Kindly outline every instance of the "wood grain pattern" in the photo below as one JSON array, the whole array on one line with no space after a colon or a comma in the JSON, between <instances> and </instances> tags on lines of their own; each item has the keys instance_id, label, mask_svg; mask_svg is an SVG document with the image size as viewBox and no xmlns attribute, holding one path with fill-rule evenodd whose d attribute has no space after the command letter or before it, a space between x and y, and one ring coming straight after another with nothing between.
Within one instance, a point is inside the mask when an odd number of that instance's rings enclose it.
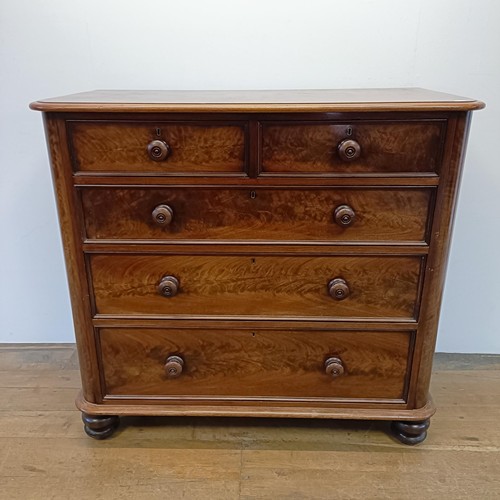
<instances>
[{"instance_id":1,"label":"wood grain pattern","mask_svg":"<svg viewBox=\"0 0 500 500\"><path fill-rule=\"evenodd\" d=\"M450 235L471 110L484 107L479 101L415 89L370 91L198 92L97 92L34 103L31 107L44 110L70 286L84 392L76 404L89 415L231 415L235 416L382 419L413 422L426 420L435 412L428 393ZM184 356L181 376L167 382L184 384L177 394L160 391L155 361L166 345L169 356ZM324 360L335 358L343 393L330 393L319 379L326 376ZM45 388L31 399L43 410L55 405L56 390ZM335 278L349 294L342 300L331 299L327 286ZM344 228L333 222L337 202L354 222ZM171 285L156 289L165 275L180 280L176 296ZM159 203L168 207L156 212L164 227L155 226L151 215ZM346 145L344 162L336 151L339 141L356 141ZM112 393L106 397L102 380L105 365ZM18 387L8 390L6 405L18 398ZM168 142L155 148L146 149L153 140ZM191 372L193 358L204 367ZM122 395L121 387L141 393ZM165 357L158 368L164 376ZM190 393L188 378L197 386ZM159 162L162 151L169 155Z\"/></svg>"},{"instance_id":2,"label":"wood grain pattern","mask_svg":"<svg viewBox=\"0 0 500 500\"><path fill-rule=\"evenodd\" d=\"M432 189L304 189L290 188L286 190L257 188L231 189L216 187L202 188L138 189L88 188L81 191L87 239L150 239L167 241L188 240L241 240L264 241L274 240L313 241L407 242L425 242ZM334 221L335 208L347 203L356 213L355 221L348 227L341 227ZM151 215L156 206L167 204L175 212L172 221L163 227L156 224Z\"/></svg>"},{"instance_id":3,"label":"wood grain pattern","mask_svg":"<svg viewBox=\"0 0 500 500\"><path fill-rule=\"evenodd\" d=\"M416 349L418 353L415 364L414 388L415 405L419 405L426 399L430 384L432 360L435 349L441 304L444 285L458 193L465 156L468 133L470 127L471 113L461 113L456 116L450 129L444 160L446 168L443 174L436 202L436 216L433 221L430 254L426 265L422 304L422 320L419 325Z\"/></svg>"},{"instance_id":4,"label":"wood grain pattern","mask_svg":"<svg viewBox=\"0 0 500 500\"><path fill-rule=\"evenodd\" d=\"M301 122L263 123L262 171L272 173L334 173L405 172L435 172L439 170L441 143L445 127L445 121L424 121L416 122L394 121L382 122L369 120L360 122L354 121L347 123ZM360 157L352 161L341 160L336 147L345 139L355 139L361 146ZM353 130L348 136L348 128Z\"/></svg>"},{"instance_id":5,"label":"wood grain pattern","mask_svg":"<svg viewBox=\"0 0 500 500\"><path fill-rule=\"evenodd\" d=\"M183 315L242 315L305 316L327 318L337 317L366 318L415 318L422 257L309 257L257 256L141 255L90 255L97 313L125 315L152 314ZM349 297L342 301L334 301L328 293L327 284L334 277L342 277L348 282L351 292ZM174 275L181 282L177 296L166 299L157 293L157 285L165 274Z\"/></svg>"},{"instance_id":6,"label":"wood grain pattern","mask_svg":"<svg viewBox=\"0 0 500 500\"><path fill-rule=\"evenodd\" d=\"M257 397L261 399L272 397L278 400L293 398L326 398L403 399L405 379L410 346L409 332L346 332L256 331L234 330L229 331L154 330L101 329L99 333L106 390L108 395L144 395L185 396L189 399L201 396L234 398ZM171 355L181 356L184 361L182 374L177 379L168 379L163 368L165 361ZM331 354L340 357L345 367L345 374L334 379L325 373L324 362Z\"/></svg>"},{"instance_id":7,"label":"wood grain pattern","mask_svg":"<svg viewBox=\"0 0 500 500\"><path fill-rule=\"evenodd\" d=\"M97 354L94 339L94 331L91 320L91 295L89 291L90 285L87 280L86 269L82 248L81 229L83 222L77 209L77 197L72 185L71 166L65 124L64 120L56 115L48 114L43 117L51 165L51 172L56 197L62 241L64 252L75 332L78 345L78 354L82 371L82 387L85 398L89 401L94 402L100 400L99 368L97 362Z\"/></svg>"},{"instance_id":8,"label":"wood grain pattern","mask_svg":"<svg viewBox=\"0 0 500 500\"><path fill-rule=\"evenodd\" d=\"M198 122L175 122L85 121L68 121L68 127L70 131L73 153L74 169L78 171L121 172L153 172L165 174L180 173L205 173L209 172L228 173L242 173L245 169L245 125L241 123L237 124ZM160 138L166 142L170 148L170 153L165 161L153 161L148 154L147 147L150 142ZM159 136L156 129L160 130Z\"/></svg>"},{"instance_id":9,"label":"wood grain pattern","mask_svg":"<svg viewBox=\"0 0 500 500\"><path fill-rule=\"evenodd\" d=\"M484 108L484 103L473 99L419 88L392 88L390 89L317 89L285 90L136 90L98 90L33 102L30 107L39 111L82 112L209 112L215 113L232 111L251 112L282 112L305 111L311 112L372 111L467 110Z\"/></svg>"}]
</instances>

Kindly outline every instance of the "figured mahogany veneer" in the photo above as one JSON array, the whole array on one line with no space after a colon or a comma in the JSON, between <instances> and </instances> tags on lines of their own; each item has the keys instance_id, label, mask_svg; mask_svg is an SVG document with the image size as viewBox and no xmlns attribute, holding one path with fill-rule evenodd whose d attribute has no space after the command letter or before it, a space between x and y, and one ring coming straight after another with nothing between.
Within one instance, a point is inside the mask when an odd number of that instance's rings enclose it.
<instances>
[{"instance_id":1,"label":"figured mahogany veneer","mask_svg":"<svg viewBox=\"0 0 500 500\"><path fill-rule=\"evenodd\" d=\"M84 171L153 172L168 174L175 173L205 173L209 172L228 173L242 173L245 169L245 123L235 124L204 122L166 122L159 120L154 122L136 123L132 121L67 121L72 149L74 169ZM151 150L155 140L165 143L165 152L155 157Z\"/></svg>"},{"instance_id":2,"label":"figured mahogany veneer","mask_svg":"<svg viewBox=\"0 0 500 500\"><path fill-rule=\"evenodd\" d=\"M245 91L98 91L35 102L31 108L43 111L64 247L82 378L82 393L77 399L87 434L99 440L112 435L120 415L208 415L372 419L392 419L394 437L409 445L424 441L434 409L428 393L448 251L471 111L485 106L479 101L418 89L373 89L369 90Z\"/></svg>"},{"instance_id":3,"label":"figured mahogany veneer","mask_svg":"<svg viewBox=\"0 0 500 500\"><path fill-rule=\"evenodd\" d=\"M108 188L88 188L80 190L85 217L86 235L88 239L125 240L157 240L165 242L184 240L246 240L259 241L274 240L327 241L332 243L342 241L369 242L405 242L422 243L426 241L433 189L319 189L291 188L287 189L211 188L194 188L130 189ZM170 214L165 212L169 224L159 222L153 215L156 207L169 206ZM336 218L336 209L347 206L351 211L343 209L338 216L354 213L346 225Z\"/></svg>"},{"instance_id":4,"label":"figured mahogany veneer","mask_svg":"<svg viewBox=\"0 0 500 500\"><path fill-rule=\"evenodd\" d=\"M244 315L285 317L361 318L416 319L416 308L423 257L385 257L262 256L252 257L225 255L210 256L196 255L145 255L111 254L112 255L90 255L90 268L93 279L96 313L121 316L132 315L200 315L233 316ZM332 299L327 284L334 278L342 278L349 284L350 296L342 301ZM180 283L179 289L174 296L167 299L158 292L158 286L164 275L173 275Z\"/></svg>"},{"instance_id":5,"label":"figured mahogany veneer","mask_svg":"<svg viewBox=\"0 0 500 500\"><path fill-rule=\"evenodd\" d=\"M433 121L401 122L395 121L381 122L368 120L359 122L354 120L346 123L313 122L295 123L264 123L263 128L262 172L275 173L321 173L326 174L336 172L350 173L385 172L435 172L440 165L441 148L446 124L445 120ZM353 153L348 154L351 148Z\"/></svg>"},{"instance_id":6,"label":"figured mahogany veneer","mask_svg":"<svg viewBox=\"0 0 500 500\"><path fill-rule=\"evenodd\" d=\"M404 400L412 332L304 331L227 330L190 330L176 329L168 330L104 328L99 330L105 390L108 397L119 396L134 398L153 396L177 400L217 399L234 400L271 398L284 400L324 398L328 400L343 399L362 399ZM165 361L173 355L183 360L182 372L172 380L165 372ZM344 372L335 378L326 371L325 362L334 355L341 360Z\"/></svg>"}]
</instances>

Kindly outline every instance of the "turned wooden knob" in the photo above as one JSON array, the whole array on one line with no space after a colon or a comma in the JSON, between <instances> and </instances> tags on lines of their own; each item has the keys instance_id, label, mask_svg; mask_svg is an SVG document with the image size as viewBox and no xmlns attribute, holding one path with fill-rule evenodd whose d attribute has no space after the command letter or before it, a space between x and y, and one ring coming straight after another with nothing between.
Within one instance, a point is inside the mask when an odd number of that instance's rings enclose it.
<instances>
[{"instance_id":1,"label":"turned wooden knob","mask_svg":"<svg viewBox=\"0 0 500 500\"><path fill-rule=\"evenodd\" d=\"M149 156L151 160L156 161L163 161L169 156L170 152L170 146L164 141L158 139L150 142L147 147L147 151Z\"/></svg>"},{"instance_id":2,"label":"turned wooden knob","mask_svg":"<svg viewBox=\"0 0 500 500\"><path fill-rule=\"evenodd\" d=\"M328 291L332 298L338 300L342 300L348 297L350 293L350 291L347 283L344 279L340 278L336 278L331 280L328 284Z\"/></svg>"},{"instance_id":3,"label":"turned wooden knob","mask_svg":"<svg viewBox=\"0 0 500 500\"><path fill-rule=\"evenodd\" d=\"M159 294L167 298L175 296L178 292L180 284L178 279L173 276L168 275L163 277L158 285L157 289Z\"/></svg>"},{"instance_id":4,"label":"turned wooden knob","mask_svg":"<svg viewBox=\"0 0 500 500\"><path fill-rule=\"evenodd\" d=\"M326 374L334 378L338 377L344 374L344 368L343 363L341 359L337 357L331 357L326 360L324 365Z\"/></svg>"},{"instance_id":5,"label":"turned wooden knob","mask_svg":"<svg viewBox=\"0 0 500 500\"><path fill-rule=\"evenodd\" d=\"M164 367L167 378L176 378L180 376L182 372L184 364L184 360L179 356L172 355L167 358L166 362Z\"/></svg>"},{"instance_id":6,"label":"turned wooden knob","mask_svg":"<svg viewBox=\"0 0 500 500\"><path fill-rule=\"evenodd\" d=\"M173 210L170 206L165 204L160 205L156 206L152 213L152 215L154 222L161 226L167 226L172 222L173 218Z\"/></svg>"},{"instance_id":7,"label":"turned wooden knob","mask_svg":"<svg viewBox=\"0 0 500 500\"><path fill-rule=\"evenodd\" d=\"M338 148L338 153L341 159L345 161L351 161L358 158L361 153L361 148L360 144L356 141L351 139L346 139L339 143Z\"/></svg>"},{"instance_id":8,"label":"turned wooden knob","mask_svg":"<svg viewBox=\"0 0 500 500\"><path fill-rule=\"evenodd\" d=\"M334 214L335 221L339 226L344 227L348 227L354 222L356 215L354 211L350 206L346 205L340 205L335 209Z\"/></svg>"}]
</instances>

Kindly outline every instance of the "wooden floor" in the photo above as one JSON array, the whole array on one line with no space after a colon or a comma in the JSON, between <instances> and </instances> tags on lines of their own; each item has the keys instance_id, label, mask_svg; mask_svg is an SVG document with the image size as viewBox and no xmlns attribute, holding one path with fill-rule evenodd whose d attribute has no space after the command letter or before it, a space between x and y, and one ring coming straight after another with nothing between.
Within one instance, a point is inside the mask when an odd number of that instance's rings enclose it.
<instances>
[{"instance_id":1,"label":"wooden floor","mask_svg":"<svg viewBox=\"0 0 500 500\"><path fill-rule=\"evenodd\" d=\"M436 360L431 393L439 410L432 420L429 436L423 444L414 448L401 445L387 435L386 423L323 421L178 418L122 419L122 425L112 439L99 442L84 436L80 416L73 403L79 384L76 355L73 345L30 346L0 345L0 499L121 499L364 499L500 499L500 356L480 356L440 355Z\"/></svg>"}]
</instances>

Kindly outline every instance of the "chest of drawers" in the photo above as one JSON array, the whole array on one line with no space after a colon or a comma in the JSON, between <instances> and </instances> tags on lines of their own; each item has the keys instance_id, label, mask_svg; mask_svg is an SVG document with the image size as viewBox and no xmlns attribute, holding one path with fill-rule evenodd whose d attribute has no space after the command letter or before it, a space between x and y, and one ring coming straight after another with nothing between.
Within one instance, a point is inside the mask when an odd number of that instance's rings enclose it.
<instances>
[{"instance_id":1,"label":"chest of drawers","mask_svg":"<svg viewBox=\"0 0 500 500\"><path fill-rule=\"evenodd\" d=\"M82 391L77 400L87 434L98 439L112 435L120 415L178 415L287 417L390 420L395 438L414 445L424 440L434 408L428 393L449 242L471 111L484 106L479 101L418 89L360 90L356 91L154 92L99 91L34 102L31 107L43 112L59 214L82 377Z\"/></svg>"}]
</instances>

